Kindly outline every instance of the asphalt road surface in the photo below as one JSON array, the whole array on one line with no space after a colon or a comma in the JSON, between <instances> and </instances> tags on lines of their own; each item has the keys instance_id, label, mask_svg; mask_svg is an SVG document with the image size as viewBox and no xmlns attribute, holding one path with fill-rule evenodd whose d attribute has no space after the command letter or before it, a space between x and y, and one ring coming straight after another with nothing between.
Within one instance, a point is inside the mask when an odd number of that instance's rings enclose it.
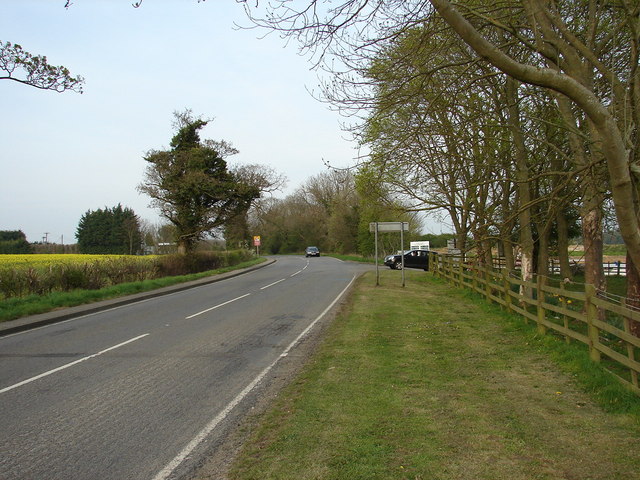
<instances>
[{"instance_id":1,"label":"asphalt road surface","mask_svg":"<svg viewBox=\"0 0 640 480\"><path fill-rule=\"evenodd\" d=\"M277 262L260 270L212 284L122 306L29 331L0 338L0 480L146 479L161 480L185 477L200 462L219 426L239 411L280 360L295 350L298 341L305 336L336 302L358 273L370 267L342 262L332 258L277 257Z\"/></svg>"}]
</instances>

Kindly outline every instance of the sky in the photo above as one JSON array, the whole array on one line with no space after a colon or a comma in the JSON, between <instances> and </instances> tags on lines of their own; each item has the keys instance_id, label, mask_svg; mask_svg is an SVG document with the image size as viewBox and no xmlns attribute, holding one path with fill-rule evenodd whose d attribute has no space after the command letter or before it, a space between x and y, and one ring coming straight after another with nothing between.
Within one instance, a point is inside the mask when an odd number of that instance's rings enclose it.
<instances>
[{"instance_id":1,"label":"sky","mask_svg":"<svg viewBox=\"0 0 640 480\"><path fill-rule=\"evenodd\" d=\"M215 119L201 131L201 138L230 141L241 153L228 158L228 164L266 164L289 179L285 190L275 195L284 198L312 176L328 171L324 161L339 168L353 165L358 154L357 146L341 128L344 118L314 97L320 81L308 58L300 56L295 44L257 30L238 29L235 25L249 25L242 6L231 0L145 0L140 8L132 8L132 0L74 0L70 8L64 9L65 0L1 0L0 5L0 40L20 44L28 53L46 55L50 65L62 65L85 78L84 93L45 91L6 80L0 81L0 230L22 230L30 242L74 243L79 220L86 211L120 205L131 208L142 219L158 225L161 221L156 210L148 207L149 198L135 189L142 182L146 164L143 157L148 150L168 148L173 133L173 112L192 108L194 114Z\"/></svg>"}]
</instances>

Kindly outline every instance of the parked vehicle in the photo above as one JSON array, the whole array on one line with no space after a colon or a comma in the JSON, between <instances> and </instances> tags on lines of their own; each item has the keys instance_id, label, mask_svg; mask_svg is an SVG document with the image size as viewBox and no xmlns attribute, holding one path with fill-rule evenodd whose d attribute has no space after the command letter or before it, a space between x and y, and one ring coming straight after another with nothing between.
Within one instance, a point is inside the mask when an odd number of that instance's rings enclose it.
<instances>
[{"instance_id":1,"label":"parked vehicle","mask_svg":"<svg viewBox=\"0 0 640 480\"><path fill-rule=\"evenodd\" d=\"M413 268L422 269L426 271L428 270L429 260L428 253L429 255L429 250L415 249L404 252L404 268ZM402 252L394 255L389 255L385 258L384 265L388 266L392 269L402 269Z\"/></svg>"},{"instance_id":2,"label":"parked vehicle","mask_svg":"<svg viewBox=\"0 0 640 480\"><path fill-rule=\"evenodd\" d=\"M314 246L308 246L305 251L305 257L315 256L318 257L320 256L320 252L318 248Z\"/></svg>"}]
</instances>

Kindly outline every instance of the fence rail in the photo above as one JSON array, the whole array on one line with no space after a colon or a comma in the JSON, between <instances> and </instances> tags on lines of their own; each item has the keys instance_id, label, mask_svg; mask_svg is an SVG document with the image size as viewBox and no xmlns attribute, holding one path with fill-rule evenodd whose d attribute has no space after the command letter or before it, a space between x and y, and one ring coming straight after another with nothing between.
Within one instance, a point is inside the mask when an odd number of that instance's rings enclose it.
<instances>
[{"instance_id":1,"label":"fence rail","mask_svg":"<svg viewBox=\"0 0 640 480\"><path fill-rule=\"evenodd\" d=\"M584 285L584 290L576 290L577 285L556 281L557 285L552 285L552 280L543 276L536 276L534 281L528 282L512 276L505 269L486 268L466 263L459 257L438 254L432 251L430 261L430 270L436 275L461 288L470 288L508 311L522 315L526 322L534 322L541 333L554 333L563 337L567 343L579 342L587 346L592 360L601 364L619 380L640 396L638 377L640 370L640 338L632 334L630 322L640 322L640 312L631 309L622 303L607 298L590 285Z\"/></svg>"},{"instance_id":2,"label":"fence rail","mask_svg":"<svg viewBox=\"0 0 640 480\"><path fill-rule=\"evenodd\" d=\"M605 276L626 276L626 262L614 261L612 262L603 262L603 268ZM549 261L548 270L550 274L560 274L560 262L556 259L551 258ZM497 269L506 267L506 261L504 257L495 257L493 260L493 267ZM584 262L574 260L570 260L570 267L574 272L584 268ZM518 271L520 268L519 259L516 263L515 267Z\"/></svg>"}]
</instances>

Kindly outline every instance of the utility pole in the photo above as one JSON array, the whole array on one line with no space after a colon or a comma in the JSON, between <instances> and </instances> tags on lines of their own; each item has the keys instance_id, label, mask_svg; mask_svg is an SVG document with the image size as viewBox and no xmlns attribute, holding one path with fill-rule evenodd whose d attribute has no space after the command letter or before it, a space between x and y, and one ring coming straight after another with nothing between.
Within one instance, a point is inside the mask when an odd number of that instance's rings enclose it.
<instances>
[{"instance_id":1,"label":"utility pole","mask_svg":"<svg viewBox=\"0 0 640 480\"><path fill-rule=\"evenodd\" d=\"M51 232L44 232L43 243L48 243L48 234Z\"/></svg>"}]
</instances>

